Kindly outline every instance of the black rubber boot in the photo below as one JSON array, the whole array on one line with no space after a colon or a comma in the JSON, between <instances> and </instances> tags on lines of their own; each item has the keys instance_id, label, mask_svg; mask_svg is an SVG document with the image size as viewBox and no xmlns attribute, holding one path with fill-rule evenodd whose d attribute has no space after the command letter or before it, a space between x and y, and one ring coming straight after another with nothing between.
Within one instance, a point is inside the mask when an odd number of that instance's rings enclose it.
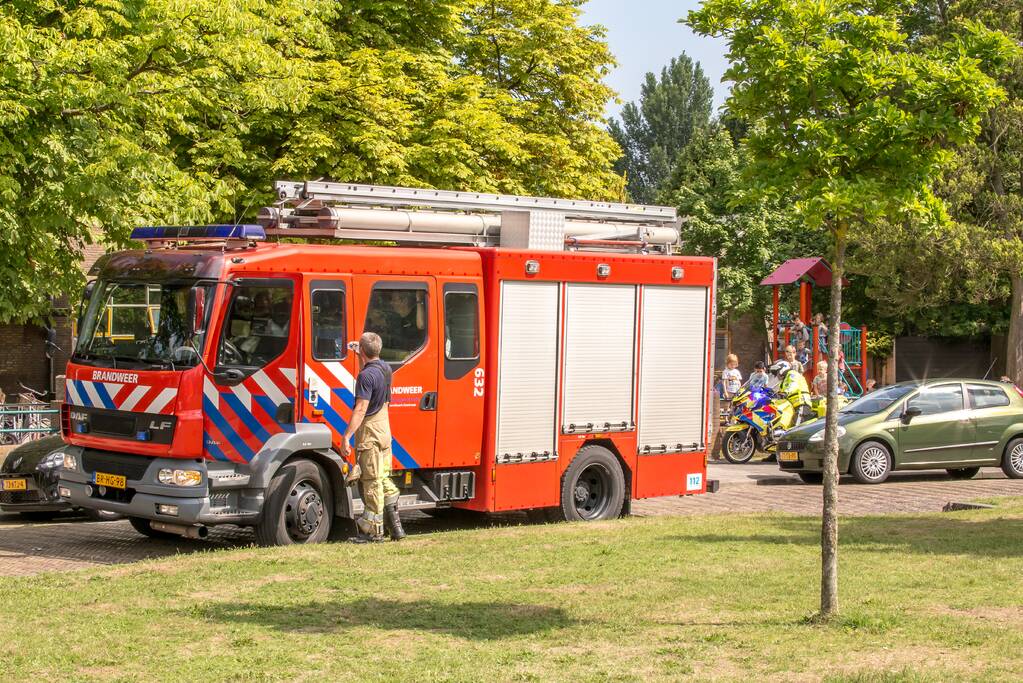
<instances>
[{"instance_id":1,"label":"black rubber boot","mask_svg":"<svg viewBox=\"0 0 1023 683\"><path fill-rule=\"evenodd\" d=\"M392 541L398 541L404 538L406 534L403 529L396 504L385 506L384 513L384 525L388 534Z\"/></svg>"}]
</instances>

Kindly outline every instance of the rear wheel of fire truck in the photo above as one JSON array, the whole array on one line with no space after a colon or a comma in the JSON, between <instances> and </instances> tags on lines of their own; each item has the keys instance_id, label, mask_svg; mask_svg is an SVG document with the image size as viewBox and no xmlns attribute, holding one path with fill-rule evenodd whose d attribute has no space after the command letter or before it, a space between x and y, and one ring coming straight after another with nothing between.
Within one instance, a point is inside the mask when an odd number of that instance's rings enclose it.
<instances>
[{"instance_id":1,"label":"rear wheel of fire truck","mask_svg":"<svg viewBox=\"0 0 1023 683\"><path fill-rule=\"evenodd\" d=\"M151 520L135 517L129 517L129 522L134 529L139 533L150 538L157 539L170 539L181 538L180 535L151 528Z\"/></svg>"},{"instance_id":2,"label":"rear wheel of fire truck","mask_svg":"<svg viewBox=\"0 0 1023 683\"><path fill-rule=\"evenodd\" d=\"M741 464L749 462L756 452L757 448L756 438L752 428L747 428L746 430L729 432L725 436L722 448L722 451L725 457L730 463L737 464Z\"/></svg>"},{"instance_id":3,"label":"rear wheel of fire truck","mask_svg":"<svg viewBox=\"0 0 1023 683\"><path fill-rule=\"evenodd\" d=\"M620 463L612 452L602 446L592 445L580 449L563 476L560 507L551 509L558 520L577 521L592 521L618 518L621 514L625 496L625 478Z\"/></svg>"},{"instance_id":4,"label":"rear wheel of fire truck","mask_svg":"<svg viewBox=\"0 0 1023 683\"><path fill-rule=\"evenodd\" d=\"M256 539L260 545L269 546L314 543L329 540L333 518L333 498L328 478L317 463L304 459L297 459L283 465L274 476L269 486L260 521L254 528Z\"/></svg>"}]
</instances>

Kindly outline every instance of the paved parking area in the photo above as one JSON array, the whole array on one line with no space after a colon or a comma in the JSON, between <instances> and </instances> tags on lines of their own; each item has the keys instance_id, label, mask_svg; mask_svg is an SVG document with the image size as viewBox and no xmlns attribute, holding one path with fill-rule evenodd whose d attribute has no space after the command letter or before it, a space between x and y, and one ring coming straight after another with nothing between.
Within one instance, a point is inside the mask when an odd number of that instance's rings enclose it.
<instances>
[{"instance_id":1,"label":"paved parking area","mask_svg":"<svg viewBox=\"0 0 1023 683\"><path fill-rule=\"evenodd\" d=\"M17 516L0 514L0 576L24 575L138 561L143 559L250 545L252 538L250 531L228 527L214 529L207 540L151 540L136 533L126 521L97 523L70 516L43 523L27 523ZM782 511L798 514L818 514L821 506L821 487L802 485L794 475L780 473L773 463L756 463L743 466L711 463L708 477L722 482L720 492L711 495L649 499L635 502L632 512L640 516ZM943 472L895 473L887 483L877 486L842 485L839 496L841 515L852 515L938 511L949 501L965 501L1001 496L1023 495L1023 481L1007 480L998 469L986 469L978 478L966 481L950 480ZM435 518L415 513L405 523L411 534L430 533L451 529L527 523L524 514Z\"/></svg>"}]
</instances>

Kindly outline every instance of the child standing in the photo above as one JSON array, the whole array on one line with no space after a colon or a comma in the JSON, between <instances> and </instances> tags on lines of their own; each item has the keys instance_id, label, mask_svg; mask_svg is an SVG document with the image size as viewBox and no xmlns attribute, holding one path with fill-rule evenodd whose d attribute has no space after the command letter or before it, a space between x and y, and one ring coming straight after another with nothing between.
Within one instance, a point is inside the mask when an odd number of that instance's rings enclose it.
<instances>
[{"instance_id":1,"label":"child standing","mask_svg":"<svg viewBox=\"0 0 1023 683\"><path fill-rule=\"evenodd\" d=\"M766 371L766 364L762 361L757 361L754 367L754 371L751 375L748 381L749 388L752 389L766 386L768 382L768 375Z\"/></svg>"},{"instance_id":2,"label":"child standing","mask_svg":"<svg viewBox=\"0 0 1023 683\"><path fill-rule=\"evenodd\" d=\"M724 397L729 400L738 393L742 385L742 373L738 370L739 360L735 354L729 354L726 358L726 368L722 373L722 381L724 392Z\"/></svg>"}]
</instances>

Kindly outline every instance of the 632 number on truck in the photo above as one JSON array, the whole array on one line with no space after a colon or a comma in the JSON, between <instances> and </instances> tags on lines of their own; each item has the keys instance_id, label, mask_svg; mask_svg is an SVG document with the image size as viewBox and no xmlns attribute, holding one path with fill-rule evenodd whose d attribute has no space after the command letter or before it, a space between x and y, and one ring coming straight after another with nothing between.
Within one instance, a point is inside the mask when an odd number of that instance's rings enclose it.
<instances>
[{"instance_id":1,"label":"632 number on truck","mask_svg":"<svg viewBox=\"0 0 1023 683\"><path fill-rule=\"evenodd\" d=\"M139 227L133 235L146 248L108 254L96 263L81 309L77 345L67 368L62 424L65 446L59 492L74 506L123 513L142 534L201 537L215 524L252 526L260 544L314 543L337 535L363 510L357 486L345 485L340 443L353 409L357 358L346 346L366 329L383 337L382 359L392 366L393 481L401 491L399 510L454 507L477 511L528 510L547 519L600 520L627 513L632 499L705 492L711 403L715 260L677 255L678 221L671 208L320 182L280 182L278 203L259 212L259 225ZM340 240L380 240L393 246L339 244Z\"/></svg>"}]
</instances>

